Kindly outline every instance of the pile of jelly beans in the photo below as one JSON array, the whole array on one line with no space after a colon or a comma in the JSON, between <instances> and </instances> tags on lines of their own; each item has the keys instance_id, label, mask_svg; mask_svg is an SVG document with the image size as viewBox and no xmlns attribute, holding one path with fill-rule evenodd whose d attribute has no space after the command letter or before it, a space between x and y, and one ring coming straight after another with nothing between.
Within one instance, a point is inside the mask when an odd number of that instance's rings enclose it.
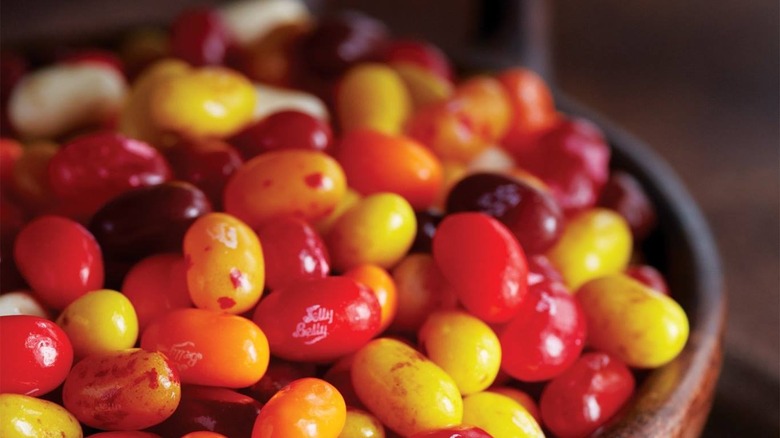
<instances>
[{"instance_id":1,"label":"pile of jelly beans","mask_svg":"<svg viewBox=\"0 0 780 438\"><path fill-rule=\"evenodd\" d=\"M255 0L182 12L169 27L131 31L110 50L102 48L55 50L33 59L14 51L2 55L1 225L0 366L0 436L6 437L359 438L380 437L449 438L586 437L608 426L630 400L642 371L665 365L678 355L689 337L687 316L667 289L663 275L643 261L638 245L654 231L655 211L640 183L627 173L609 168L610 148L596 125L559 112L543 79L523 67L456 78L448 58L432 44L391 34L380 21L352 11L315 18L298 0Z\"/></svg>"}]
</instances>

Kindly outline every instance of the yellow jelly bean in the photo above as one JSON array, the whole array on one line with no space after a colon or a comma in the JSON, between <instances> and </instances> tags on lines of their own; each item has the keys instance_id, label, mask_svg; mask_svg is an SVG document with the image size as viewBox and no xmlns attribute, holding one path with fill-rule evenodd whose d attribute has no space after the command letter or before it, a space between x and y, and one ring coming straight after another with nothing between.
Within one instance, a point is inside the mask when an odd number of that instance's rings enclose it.
<instances>
[{"instance_id":1,"label":"yellow jelly bean","mask_svg":"<svg viewBox=\"0 0 780 438\"><path fill-rule=\"evenodd\" d=\"M63 407L53 402L25 395L5 393L0 395L0 437L9 438L80 438L84 435L77 419Z\"/></svg>"},{"instance_id":2,"label":"yellow jelly bean","mask_svg":"<svg viewBox=\"0 0 780 438\"><path fill-rule=\"evenodd\" d=\"M614 274L586 282L579 290L576 296L581 305L586 317L588 329L588 342L595 348L614 355L630 366L642 368L653 368L666 364L677 356L686 344L689 332L689 323L684 310L672 299L623 274Z\"/></svg>"},{"instance_id":3,"label":"yellow jelly bean","mask_svg":"<svg viewBox=\"0 0 780 438\"><path fill-rule=\"evenodd\" d=\"M340 433L339 438L385 438L385 433L384 428L381 422L374 416L368 412L357 408L347 407L346 420L344 427Z\"/></svg>"},{"instance_id":4,"label":"yellow jelly bean","mask_svg":"<svg viewBox=\"0 0 780 438\"><path fill-rule=\"evenodd\" d=\"M406 436L422 431L458 425L462 421L463 408L462 399L455 383L450 376L434 363L413 348L397 340L386 338L379 338L368 343L355 354L351 371L351 378L356 394L368 409L385 425L399 434Z\"/></svg>"},{"instance_id":5,"label":"yellow jelly bean","mask_svg":"<svg viewBox=\"0 0 780 438\"><path fill-rule=\"evenodd\" d=\"M408 63L399 62L391 64L391 66L401 78L407 88L414 108L418 108L430 104L442 101L450 97L453 91L452 83L438 75L430 71L415 65Z\"/></svg>"},{"instance_id":6,"label":"yellow jelly bean","mask_svg":"<svg viewBox=\"0 0 780 438\"><path fill-rule=\"evenodd\" d=\"M336 98L337 112L342 129L346 132L364 128L392 134L399 133L403 124L410 113L410 99L404 82L392 68L382 64L367 63L358 65L347 72L339 86Z\"/></svg>"},{"instance_id":7,"label":"yellow jelly bean","mask_svg":"<svg viewBox=\"0 0 780 438\"><path fill-rule=\"evenodd\" d=\"M396 314L390 326L393 331L416 334L432 311L442 309L455 309L458 303L456 295L440 271L431 255L423 253L413 253L405 257L396 265L392 271L393 280L396 286L397 302Z\"/></svg>"},{"instance_id":8,"label":"yellow jelly bean","mask_svg":"<svg viewBox=\"0 0 780 438\"><path fill-rule=\"evenodd\" d=\"M481 428L496 438L543 438L544 434L532 415L519 403L505 395L485 391L466 396L463 401L463 423Z\"/></svg>"},{"instance_id":9,"label":"yellow jelly bean","mask_svg":"<svg viewBox=\"0 0 780 438\"><path fill-rule=\"evenodd\" d=\"M592 279L606 275L623 271L629 262L632 249L632 238L630 229L624 219L616 212L602 208L593 208L576 214L567 223L559 240L547 253L549 260L560 272L570 290L574 291L582 284Z\"/></svg>"},{"instance_id":10,"label":"yellow jelly bean","mask_svg":"<svg viewBox=\"0 0 780 438\"><path fill-rule=\"evenodd\" d=\"M113 290L104 289L90 292L80 297L68 305L60 315L56 322L67 334L73 345L75 357L83 357L93 354L127 349L135 345L138 335L138 319L134 308L130 300L121 293Z\"/></svg>"}]
</instances>

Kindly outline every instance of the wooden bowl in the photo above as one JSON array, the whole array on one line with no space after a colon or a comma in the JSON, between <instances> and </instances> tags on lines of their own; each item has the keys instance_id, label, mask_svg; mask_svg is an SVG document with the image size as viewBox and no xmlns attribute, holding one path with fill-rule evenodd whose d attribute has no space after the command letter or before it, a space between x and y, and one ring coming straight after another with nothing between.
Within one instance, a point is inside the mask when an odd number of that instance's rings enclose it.
<instances>
[{"instance_id":1,"label":"wooden bowl","mask_svg":"<svg viewBox=\"0 0 780 438\"><path fill-rule=\"evenodd\" d=\"M722 349L726 310L726 298L721 266L715 243L708 226L697 206L672 169L646 145L589 109L558 92L556 97L559 107L563 112L591 120L602 128L612 147L612 167L628 171L641 182L656 206L659 221L657 229L642 248L649 262L665 273L672 295L685 309L690 321L690 337L683 351L674 361L649 373L626 408L606 427L595 435L601 437L657 437L670 438L699 436L705 423L714 399L714 392L722 361Z\"/></svg>"}]
</instances>

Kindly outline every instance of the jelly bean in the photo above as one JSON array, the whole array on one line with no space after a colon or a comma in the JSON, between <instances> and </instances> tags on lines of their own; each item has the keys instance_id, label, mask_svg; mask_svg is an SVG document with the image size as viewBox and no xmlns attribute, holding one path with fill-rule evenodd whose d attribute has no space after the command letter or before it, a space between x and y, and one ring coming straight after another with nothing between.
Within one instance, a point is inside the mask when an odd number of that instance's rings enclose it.
<instances>
[{"instance_id":1,"label":"jelly bean","mask_svg":"<svg viewBox=\"0 0 780 438\"><path fill-rule=\"evenodd\" d=\"M196 307L235 314L240 314L254 307L263 293L265 282L265 270L263 250L255 232L241 221L230 215L223 213L208 213L195 221L184 235L183 250L187 263L187 284L191 299Z\"/></svg>"},{"instance_id":2,"label":"jelly bean","mask_svg":"<svg viewBox=\"0 0 780 438\"><path fill-rule=\"evenodd\" d=\"M194 66L219 65L223 63L230 43L230 35L222 20L221 16L216 10L205 7L184 10L175 18L171 26L170 34L170 51L172 56L179 58Z\"/></svg>"},{"instance_id":3,"label":"jelly bean","mask_svg":"<svg viewBox=\"0 0 780 438\"><path fill-rule=\"evenodd\" d=\"M25 75L16 85L9 98L8 107L9 120L20 136L30 138L54 138L80 128L98 125L114 117L118 114L127 90L127 85L121 73L111 67L94 63L58 63Z\"/></svg>"},{"instance_id":4,"label":"jelly bean","mask_svg":"<svg viewBox=\"0 0 780 438\"><path fill-rule=\"evenodd\" d=\"M392 65L406 64L421 68L446 80L451 81L453 77L453 69L448 58L439 48L428 42L422 40L406 39L397 39L392 41L385 47L383 59L385 63Z\"/></svg>"},{"instance_id":5,"label":"jelly bean","mask_svg":"<svg viewBox=\"0 0 780 438\"><path fill-rule=\"evenodd\" d=\"M250 125L228 140L240 151L244 159L248 160L265 152L284 149L305 149L326 152L330 152L333 134L329 124L322 120L304 112L293 110L283 110L272 114Z\"/></svg>"},{"instance_id":6,"label":"jelly bean","mask_svg":"<svg viewBox=\"0 0 780 438\"><path fill-rule=\"evenodd\" d=\"M385 438L385 433L384 428L380 421L370 413L363 410L351 407L347 407L346 418L344 427L338 437L341 438Z\"/></svg>"},{"instance_id":7,"label":"jelly bean","mask_svg":"<svg viewBox=\"0 0 780 438\"><path fill-rule=\"evenodd\" d=\"M94 237L83 227L72 220L56 216L42 216L28 223L19 233L14 246L14 258L21 273L44 304L55 309L62 309L80 296L89 291L99 289L103 286L104 274L101 251Z\"/></svg>"},{"instance_id":8,"label":"jelly bean","mask_svg":"<svg viewBox=\"0 0 780 438\"><path fill-rule=\"evenodd\" d=\"M89 435L90 438L161 438L160 435L155 434L150 432L138 431L114 431L112 432L101 432Z\"/></svg>"},{"instance_id":9,"label":"jelly bean","mask_svg":"<svg viewBox=\"0 0 780 438\"><path fill-rule=\"evenodd\" d=\"M684 310L672 299L623 274L613 274L589 281L579 288L576 296L584 311L588 326L588 342L595 348L611 354L618 358L630 366L642 368L653 368L666 364L677 356L686 344L689 332L689 323Z\"/></svg>"},{"instance_id":10,"label":"jelly bean","mask_svg":"<svg viewBox=\"0 0 780 438\"><path fill-rule=\"evenodd\" d=\"M439 226L433 240L433 256L437 265L467 310L487 322L507 322L516 314L527 293L527 264L524 252L510 231L498 221L482 213L454 213L446 217Z\"/></svg>"},{"instance_id":11,"label":"jelly bean","mask_svg":"<svg viewBox=\"0 0 780 438\"><path fill-rule=\"evenodd\" d=\"M12 292L4 293L0 296L0 316L11 315L26 315L35 316L48 319L48 312L39 301L30 292L24 291L16 291ZM3 283L7 280L3 277Z\"/></svg>"},{"instance_id":12,"label":"jelly bean","mask_svg":"<svg viewBox=\"0 0 780 438\"><path fill-rule=\"evenodd\" d=\"M463 402L463 422L482 428L494 438L541 438L545 436L541 428L524 407L509 397L499 394L486 391L465 396Z\"/></svg>"},{"instance_id":13,"label":"jelly bean","mask_svg":"<svg viewBox=\"0 0 780 438\"><path fill-rule=\"evenodd\" d=\"M207 66L202 68L189 70L179 75L162 79L152 91L149 102L152 119L162 129L193 137L227 137L237 132L252 120L256 99L255 91L250 81L242 75L228 68Z\"/></svg>"},{"instance_id":14,"label":"jelly bean","mask_svg":"<svg viewBox=\"0 0 780 438\"><path fill-rule=\"evenodd\" d=\"M246 46L262 39L270 32L277 27L293 23L305 22L311 20L311 15L305 3L299 0L271 0L259 1L247 0L220 4L219 13L225 25L238 45Z\"/></svg>"},{"instance_id":15,"label":"jelly bean","mask_svg":"<svg viewBox=\"0 0 780 438\"><path fill-rule=\"evenodd\" d=\"M545 251L557 241L563 231L563 213L553 198L520 180L502 175L489 173L476 173L463 178L451 189L447 198L446 208L448 213L467 211L475 211L487 214L501 221L516 237L526 254L536 254Z\"/></svg>"},{"instance_id":16,"label":"jelly bean","mask_svg":"<svg viewBox=\"0 0 780 438\"><path fill-rule=\"evenodd\" d=\"M240 168L243 162L237 150L225 142L214 139L195 141L184 141L177 143L172 147L165 149L164 154L173 169L173 173L176 178L193 184L205 193L215 210L221 210L223 191L229 177Z\"/></svg>"},{"instance_id":17,"label":"jelly bean","mask_svg":"<svg viewBox=\"0 0 780 438\"><path fill-rule=\"evenodd\" d=\"M655 290L666 295L670 294L666 280L661 272L660 272L654 266L642 264L640 265L634 265L626 267L625 274Z\"/></svg>"},{"instance_id":18,"label":"jelly bean","mask_svg":"<svg viewBox=\"0 0 780 438\"><path fill-rule=\"evenodd\" d=\"M229 438L226 436L218 433L207 431L194 431L196 432L191 432L182 436L181 438Z\"/></svg>"},{"instance_id":19,"label":"jelly bean","mask_svg":"<svg viewBox=\"0 0 780 438\"><path fill-rule=\"evenodd\" d=\"M90 292L78 298L69 304L58 317L56 322L67 334L73 345L74 353L77 358L82 358L89 355L127 349L135 345L138 335L138 319L132 304L124 295L116 291L104 289Z\"/></svg>"},{"instance_id":20,"label":"jelly bean","mask_svg":"<svg viewBox=\"0 0 780 438\"><path fill-rule=\"evenodd\" d=\"M107 131L82 135L66 143L49 162L49 177L52 188L58 197L65 202L79 205L79 210L88 216L92 214L110 199L135 188L160 184L171 178L171 171L165 159L158 151L147 144L124 136L115 132Z\"/></svg>"},{"instance_id":21,"label":"jelly bean","mask_svg":"<svg viewBox=\"0 0 780 438\"><path fill-rule=\"evenodd\" d=\"M538 424L541 424L541 417L538 405L534 399L527 393L518 389L506 386L500 386L496 387L492 387L489 392L500 394L510 398L522 405Z\"/></svg>"},{"instance_id":22,"label":"jelly bean","mask_svg":"<svg viewBox=\"0 0 780 438\"><path fill-rule=\"evenodd\" d=\"M580 355L585 344L586 332L586 319L583 310L567 288L559 283L548 281L541 281L529 287L528 296L517 314L499 333L503 352L502 369L515 378L522 381L535 381L548 380L564 371L575 362Z\"/></svg>"},{"instance_id":23,"label":"jelly bean","mask_svg":"<svg viewBox=\"0 0 780 438\"><path fill-rule=\"evenodd\" d=\"M488 146L489 142L477 133L473 122L467 117L462 115L464 103L451 97L449 99L428 105L423 105L414 112L407 122L405 129L406 134L428 147L443 161L454 161L460 163L467 163L481 152Z\"/></svg>"},{"instance_id":24,"label":"jelly bean","mask_svg":"<svg viewBox=\"0 0 780 438\"><path fill-rule=\"evenodd\" d=\"M419 331L419 342L421 349L427 357L442 368L455 381L461 394L466 395L484 390L494 382L501 364L502 347L497 336L489 326L477 318L463 311L450 310L448 311L438 311L430 315Z\"/></svg>"},{"instance_id":25,"label":"jelly bean","mask_svg":"<svg viewBox=\"0 0 780 438\"><path fill-rule=\"evenodd\" d=\"M167 31L159 28L149 27L141 27L134 29L130 29L121 39L117 48L117 52L125 68L126 74L134 84L140 73L150 66L168 56L170 39Z\"/></svg>"},{"instance_id":26,"label":"jelly bean","mask_svg":"<svg viewBox=\"0 0 780 438\"><path fill-rule=\"evenodd\" d=\"M3 359L3 365L0 369L0 393L15 393L39 397L50 392L62 383L70 370L73 360L73 347L67 334L51 321L37 316L21 315L0 316L0 331L4 337L0 347L0 355Z\"/></svg>"},{"instance_id":27,"label":"jelly bean","mask_svg":"<svg viewBox=\"0 0 780 438\"><path fill-rule=\"evenodd\" d=\"M149 255L165 252L177 252L181 250L184 234L195 220L211 211L211 207L205 193L189 183L174 181L150 187L139 188L120 195L108 202L95 213L90 222L89 228L94 234L105 254L107 259L135 262Z\"/></svg>"},{"instance_id":28,"label":"jelly bean","mask_svg":"<svg viewBox=\"0 0 780 438\"><path fill-rule=\"evenodd\" d=\"M403 81L395 71L385 64L373 63L359 64L347 71L340 81L336 96L336 109L340 126L343 132L349 132L359 129L368 129L390 134L395 134L399 133L411 109L410 97Z\"/></svg>"},{"instance_id":29,"label":"jelly bean","mask_svg":"<svg viewBox=\"0 0 780 438\"><path fill-rule=\"evenodd\" d=\"M398 306L397 313L391 324L391 330L416 334L430 313L439 309L454 309L457 305L457 299L451 287L443 277L432 256L428 254L410 254L400 261L392 270L392 276L396 286Z\"/></svg>"},{"instance_id":30,"label":"jelly bean","mask_svg":"<svg viewBox=\"0 0 780 438\"><path fill-rule=\"evenodd\" d=\"M462 419L462 400L456 384L448 374L417 351L402 342L387 338L380 338L369 342L356 353L352 367L352 381L357 394L368 409L385 425L394 431L406 436L426 430L459 425Z\"/></svg>"},{"instance_id":31,"label":"jelly bean","mask_svg":"<svg viewBox=\"0 0 780 438\"><path fill-rule=\"evenodd\" d=\"M341 216L361 199L361 195L348 186L344 194L331 212L321 219L314 221L313 226L318 231L321 236L326 236L332 228L335 223Z\"/></svg>"},{"instance_id":32,"label":"jelly bean","mask_svg":"<svg viewBox=\"0 0 780 438\"><path fill-rule=\"evenodd\" d=\"M432 240L437 228L444 216L436 210L430 209L432 210L416 211L415 214L417 225L417 232L412 247L410 251L414 253L430 253L432 250Z\"/></svg>"},{"instance_id":33,"label":"jelly bean","mask_svg":"<svg viewBox=\"0 0 780 438\"><path fill-rule=\"evenodd\" d=\"M29 438L50 436L51 431L57 431L58 436L62 438L82 438L83 434L81 426L73 414L61 406L53 402L29 396L18 394L0 394L0 409L3 413L3 419L0 423L0 436L11 438Z\"/></svg>"},{"instance_id":34,"label":"jelly bean","mask_svg":"<svg viewBox=\"0 0 780 438\"><path fill-rule=\"evenodd\" d=\"M441 163L429 150L412 139L399 135L387 134L372 130L356 130L344 135L338 145L336 157L343 168L350 186L362 194L367 195L382 192L392 192L402 196L417 210L422 210L432 206L442 189L443 177Z\"/></svg>"},{"instance_id":35,"label":"jelly bean","mask_svg":"<svg viewBox=\"0 0 780 438\"><path fill-rule=\"evenodd\" d=\"M288 361L272 356L267 370L263 377L257 383L242 391L263 404L264 404L279 391L286 386L296 380L306 377L312 377L316 375L317 371L315 364L306 362L294 362Z\"/></svg>"},{"instance_id":36,"label":"jelly bean","mask_svg":"<svg viewBox=\"0 0 780 438\"><path fill-rule=\"evenodd\" d=\"M257 121L269 116L277 112L291 110L302 112L307 114L320 120L327 121L330 119L330 114L326 105L319 97L313 94L301 91L256 83L254 84L258 102L254 109L253 120Z\"/></svg>"},{"instance_id":37,"label":"jelly bean","mask_svg":"<svg viewBox=\"0 0 780 438\"><path fill-rule=\"evenodd\" d=\"M202 430L206 430L231 437L245 437L250 436L253 424L260 410L261 404L250 397L229 389L203 386L183 385L181 389L181 399L175 412L165 420L150 430L163 436L171 437Z\"/></svg>"},{"instance_id":38,"label":"jelly bean","mask_svg":"<svg viewBox=\"0 0 780 438\"><path fill-rule=\"evenodd\" d=\"M416 65L404 63L392 63L390 65L395 71L404 83L406 87L414 110L443 101L450 97L453 91L453 86L451 82L437 74Z\"/></svg>"},{"instance_id":39,"label":"jelly bean","mask_svg":"<svg viewBox=\"0 0 780 438\"><path fill-rule=\"evenodd\" d=\"M14 166L10 186L4 186L3 190L9 190L15 199L19 201L22 206L34 212L51 211L55 201L55 194L49 181L48 166L52 159L57 153L59 148L55 143L41 142L36 142L25 147L23 154L19 157Z\"/></svg>"},{"instance_id":40,"label":"jelly bean","mask_svg":"<svg viewBox=\"0 0 780 438\"><path fill-rule=\"evenodd\" d=\"M541 396L540 405L543 422L555 435L564 438L587 437L614 416L628 400L634 389L634 378L626 365L606 354L598 352L584 353L573 366L547 384Z\"/></svg>"},{"instance_id":41,"label":"jelly bean","mask_svg":"<svg viewBox=\"0 0 780 438\"><path fill-rule=\"evenodd\" d=\"M508 130L502 140L502 144L510 151L515 153L531 144L537 136L554 125L558 118L552 93L543 79L536 73L529 69L520 67L503 70L496 77L508 95L512 110L512 115Z\"/></svg>"},{"instance_id":42,"label":"jelly bean","mask_svg":"<svg viewBox=\"0 0 780 438\"><path fill-rule=\"evenodd\" d=\"M640 241L646 238L654 228L657 222L656 212L652 203L642 186L636 178L624 171L614 171L610 175L600 194L598 205L615 210L623 216L631 229L635 241Z\"/></svg>"},{"instance_id":43,"label":"jelly bean","mask_svg":"<svg viewBox=\"0 0 780 438\"><path fill-rule=\"evenodd\" d=\"M234 54L229 59L230 63L253 81L278 87L292 87L293 63L293 47L297 40L307 33L311 27L309 21L295 21L276 26L260 39L242 47L242 50L234 50ZM253 3L269 4L274 2L266 1ZM298 0L292 0L287 3L299 3Z\"/></svg>"},{"instance_id":44,"label":"jelly bean","mask_svg":"<svg viewBox=\"0 0 780 438\"><path fill-rule=\"evenodd\" d=\"M225 188L224 200L226 212L236 216L254 228L259 228L264 221L276 217L291 215L307 220L316 220L325 216L333 210L346 190L346 182L342 168L335 160L322 152L305 150L281 150L263 154L249 161L235 173Z\"/></svg>"},{"instance_id":45,"label":"jelly bean","mask_svg":"<svg viewBox=\"0 0 780 438\"><path fill-rule=\"evenodd\" d=\"M160 351L168 356L181 377L181 382L186 383L233 388L247 387L257 382L266 371L269 359L268 341L262 330L251 321L243 317L200 309L176 309L153 321L141 336L141 347L150 351Z\"/></svg>"},{"instance_id":46,"label":"jelly bean","mask_svg":"<svg viewBox=\"0 0 780 438\"><path fill-rule=\"evenodd\" d=\"M13 183L13 171L17 161L23 155L24 151L21 144L16 140L9 138L0 138L0 183L3 187L3 192L7 191L9 186Z\"/></svg>"},{"instance_id":47,"label":"jelly bean","mask_svg":"<svg viewBox=\"0 0 780 438\"><path fill-rule=\"evenodd\" d=\"M508 152L497 146L489 146L472 159L467 165L467 169L468 173L479 172L510 174L515 170L515 163L513 157Z\"/></svg>"},{"instance_id":48,"label":"jelly bean","mask_svg":"<svg viewBox=\"0 0 780 438\"><path fill-rule=\"evenodd\" d=\"M472 125L476 133L491 144L502 138L508 129L512 113L511 104L508 95L498 80L492 77L483 75L471 78L459 84L454 91L453 100L462 102L461 117L465 117Z\"/></svg>"},{"instance_id":49,"label":"jelly bean","mask_svg":"<svg viewBox=\"0 0 780 438\"><path fill-rule=\"evenodd\" d=\"M377 299L381 308L380 323L378 332L384 331L391 323L396 315L398 306L397 297L397 293L394 281L390 274L385 269L373 264L361 264L353 267L343 273L343 276L350 278L367 287L373 292Z\"/></svg>"},{"instance_id":50,"label":"jelly bean","mask_svg":"<svg viewBox=\"0 0 780 438\"><path fill-rule=\"evenodd\" d=\"M178 254L165 253L151 256L140 261L131 268L124 279L121 289L122 293L129 299L136 311L139 329L142 333L152 320L174 309L192 307L192 304L186 282L186 263L184 257Z\"/></svg>"},{"instance_id":51,"label":"jelly bean","mask_svg":"<svg viewBox=\"0 0 780 438\"><path fill-rule=\"evenodd\" d=\"M606 275L623 271L627 265L631 256L632 242L630 230L624 219L613 211L601 208L594 208L576 214L567 221L560 239L546 253L551 263L562 275L567 285L573 292L586 281Z\"/></svg>"},{"instance_id":52,"label":"jelly bean","mask_svg":"<svg viewBox=\"0 0 780 438\"><path fill-rule=\"evenodd\" d=\"M179 404L181 387L176 370L170 360L161 352L151 352L138 349L131 349L88 356L76 363L64 383L62 396L64 406L83 424L103 430L135 430L145 428L159 423L171 415Z\"/></svg>"},{"instance_id":53,"label":"jelly bean","mask_svg":"<svg viewBox=\"0 0 780 438\"><path fill-rule=\"evenodd\" d=\"M380 322L380 306L376 296L366 287L349 278L339 277L327 277L294 284L288 288L273 292L257 306L253 319L266 334L274 355L288 360L322 362L331 361L355 351L377 334Z\"/></svg>"},{"instance_id":54,"label":"jelly bean","mask_svg":"<svg viewBox=\"0 0 780 438\"><path fill-rule=\"evenodd\" d=\"M563 278L559 271L555 268L546 256L541 254L537 254L527 258L528 266L529 269L528 280L529 287L541 282L546 281L563 284Z\"/></svg>"},{"instance_id":55,"label":"jelly bean","mask_svg":"<svg viewBox=\"0 0 780 438\"><path fill-rule=\"evenodd\" d=\"M265 262L267 288L274 290L288 287L297 282L313 279L323 278L329 274L330 268L329 256L324 243L315 230L303 220L291 217L282 217L268 221L257 230L257 234L263 245L263 255Z\"/></svg>"},{"instance_id":56,"label":"jelly bean","mask_svg":"<svg viewBox=\"0 0 780 438\"><path fill-rule=\"evenodd\" d=\"M472 426L455 426L453 427L448 427L414 434L409 437L411 438L493 438L492 436L480 428Z\"/></svg>"},{"instance_id":57,"label":"jelly bean","mask_svg":"<svg viewBox=\"0 0 780 438\"><path fill-rule=\"evenodd\" d=\"M346 417L346 406L340 393L330 384L320 379L314 378L303 378L293 382L281 390L264 405L254 424L251 438L337 438L344 426Z\"/></svg>"},{"instance_id":58,"label":"jelly bean","mask_svg":"<svg viewBox=\"0 0 780 438\"><path fill-rule=\"evenodd\" d=\"M413 242L416 232L416 223L413 208L402 196L392 193L376 193L362 199L344 213L336 222L326 236L326 240L334 268L342 270L364 263L372 263L384 268L392 267L407 253Z\"/></svg>"}]
</instances>

